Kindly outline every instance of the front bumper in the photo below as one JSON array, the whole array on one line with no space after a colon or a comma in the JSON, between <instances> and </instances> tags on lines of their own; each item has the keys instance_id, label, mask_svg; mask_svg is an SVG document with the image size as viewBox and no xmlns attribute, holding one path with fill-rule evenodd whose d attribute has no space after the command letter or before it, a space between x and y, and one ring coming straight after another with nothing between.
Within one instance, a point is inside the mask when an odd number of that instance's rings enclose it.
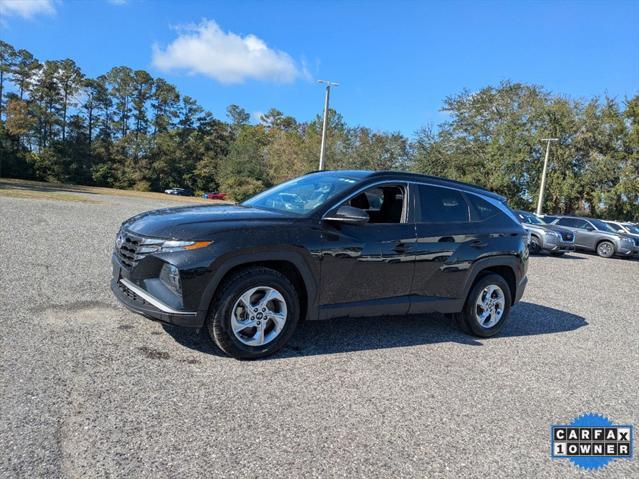
<instances>
[{"instance_id":1,"label":"front bumper","mask_svg":"<svg viewBox=\"0 0 639 479\"><path fill-rule=\"evenodd\" d=\"M616 255L624 257L629 257L635 254L638 254L639 250L639 248L632 246L634 247L626 247L624 244L617 249L616 254Z\"/></svg>"},{"instance_id":2,"label":"front bumper","mask_svg":"<svg viewBox=\"0 0 639 479\"><path fill-rule=\"evenodd\" d=\"M544 249L550 252L570 252L575 251L575 247L573 243L560 243L556 244L548 244Z\"/></svg>"},{"instance_id":3,"label":"front bumper","mask_svg":"<svg viewBox=\"0 0 639 479\"><path fill-rule=\"evenodd\" d=\"M561 240L559 241L555 240L551 240L545 236L542 239L542 249L549 252L566 252L575 251L575 247L574 242L569 242Z\"/></svg>"},{"instance_id":4,"label":"front bumper","mask_svg":"<svg viewBox=\"0 0 639 479\"><path fill-rule=\"evenodd\" d=\"M202 316L196 312L175 310L150 294L140 286L126 277L126 271L119 262L115 255L112 260L113 264L113 276L111 280L111 287L112 291L118 300L126 307L133 312L140 314L148 318L177 326L198 328L203 326L203 320Z\"/></svg>"}]
</instances>

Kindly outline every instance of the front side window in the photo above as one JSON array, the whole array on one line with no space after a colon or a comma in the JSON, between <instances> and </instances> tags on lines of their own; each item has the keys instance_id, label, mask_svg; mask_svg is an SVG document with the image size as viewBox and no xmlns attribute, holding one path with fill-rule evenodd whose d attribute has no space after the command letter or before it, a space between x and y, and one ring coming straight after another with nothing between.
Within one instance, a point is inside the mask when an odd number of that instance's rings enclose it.
<instances>
[{"instance_id":1,"label":"front side window","mask_svg":"<svg viewBox=\"0 0 639 479\"><path fill-rule=\"evenodd\" d=\"M356 184L359 180L352 178L319 173L299 177L271 188L243 202L242 205L286 212L303 215L312 212L340 193Z\"/></svg>"},{"instance_id":2,"label":"front side window","mask_svg":"<svg viewBox=\"0 0 639 479\"><path fill-rule=\"evenodd\" d=\"M590 222L597 230L607 232L611 232L615 233L616 231L617 230L610 225L602 221L598 220L590 220Z\"/></svg>"},{"instance_id":3,"label":"front side window","mask_svg":"<svg viewBox=\"0 0 639 479\"><path fill-rule=\"evenodd\" d=\"M557 223L558 225L572 227L581 229L585 229L588 225L586 221L578 219L572 218L561 218Z\"/></svg>"},{"instance_id":4,"label":"front side window","mask_svg":"<svg viewBox=\"0 0 639 479\"><path fill-rule=\"evenodd\" d=\"M370 219L369 223L375 224L386 223L399 223L403 221L405 204L405 190L403 186L388 185L375 187L358 194L345 203L351 206L362 209L368 213Z\"/></svg>"},{"instance_id":5,"label":"front side window","mask_svg":"<svg viewBox=\"0 0 639 479\"><path fill-rule=\"evenodd\" d=\"M469 207L461 192L453 189L431 186L419 185L419 192L421 211L421 222L432 223L469 222Z\"/></svg>"}]
</instances>

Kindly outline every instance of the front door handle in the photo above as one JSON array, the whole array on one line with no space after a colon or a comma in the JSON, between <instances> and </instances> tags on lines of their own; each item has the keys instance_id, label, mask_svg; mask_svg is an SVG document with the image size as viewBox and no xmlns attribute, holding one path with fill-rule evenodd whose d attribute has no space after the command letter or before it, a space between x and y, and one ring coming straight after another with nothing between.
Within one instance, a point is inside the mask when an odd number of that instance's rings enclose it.
<instances>
[{"instance_id":1,"label":"front door handle","mask_svg":"<svg viewBox=\"0 0 639 479\"><path fill-rule=\"evenodd\" d=\"M396 253L402 254L406 252L407 251L407 247L405 243L397 243L393 249Z\"/></svg>"},{"instance_id":2,"label":"front door handle","mask_svg":"<svg viewBox=\"0 0 639 479\"><path fill-rule=\"evenodd\" d=\"M475 248L485 248L487 245L487 243L483 242L480 240L473 240L470 245Z\"/></svg>"}]
</instances>

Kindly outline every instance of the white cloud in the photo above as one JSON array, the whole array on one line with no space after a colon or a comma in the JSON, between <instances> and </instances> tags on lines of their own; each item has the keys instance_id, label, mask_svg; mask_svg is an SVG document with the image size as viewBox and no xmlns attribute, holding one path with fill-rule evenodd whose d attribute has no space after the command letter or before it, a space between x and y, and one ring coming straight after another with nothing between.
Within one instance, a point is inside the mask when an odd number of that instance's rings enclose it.
<instances>
[{"instance_id":1,"label":"white cloud","mask_svg":"<svg viewBox=\"0 0 639 479\"><path fill-rule=\"evenodd\" d=\"M203 74L225 84L241 83L248 79L263 80L284 83L293 82L297 77L307 76L305 68L300 68L290 55L282 51L272 49L261 39L254 35L250 34L243 37L231 32L224 32L215 21L204 20L199 24L178 26L178 37L163 50L157 45L153 45L153 65L163 71L183 70L191 74Z\"/></svg>"},{"instance_id":2,"label":"white cloud","mask_svg":"<svg viewBox=\"0 0 639 479\"><path fill-rule=\"evenodd\" d=\"M0 0L0 15L3 16L17 15L26 18L31 18L38 14L52 14L56 12L52 0Z\"/></svg>"}]
</instances>

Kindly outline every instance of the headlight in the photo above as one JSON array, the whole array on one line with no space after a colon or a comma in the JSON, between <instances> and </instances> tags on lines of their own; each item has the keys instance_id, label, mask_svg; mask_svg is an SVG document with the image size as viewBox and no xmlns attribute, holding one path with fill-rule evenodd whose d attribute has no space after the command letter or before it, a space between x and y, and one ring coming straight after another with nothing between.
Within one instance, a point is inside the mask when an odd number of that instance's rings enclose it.
<instances>
[{"instance_id":1,"label":"headlight","mask_svg":"<svg viewBox=\"0 0 639 479\"><path fill-rule=\"evenodd\" d=\"M551 231L545 231L544 234L547 239L551 241L560 241L561 239L561 235L558 233Z\"/></svg>"},{"instance_id":2,"label":"headlight","mask_svg":"<svg viewBox=\"0 0 639 479\"><path fill-rule=\"evenodd\" d=\"M190 241L168 240L154 239L148 238L142 240L138 249L138 253L144 253L171 252L191 250L199 249L207 246L211 244L211 241Z\"/></svg>"}]
</instances>

